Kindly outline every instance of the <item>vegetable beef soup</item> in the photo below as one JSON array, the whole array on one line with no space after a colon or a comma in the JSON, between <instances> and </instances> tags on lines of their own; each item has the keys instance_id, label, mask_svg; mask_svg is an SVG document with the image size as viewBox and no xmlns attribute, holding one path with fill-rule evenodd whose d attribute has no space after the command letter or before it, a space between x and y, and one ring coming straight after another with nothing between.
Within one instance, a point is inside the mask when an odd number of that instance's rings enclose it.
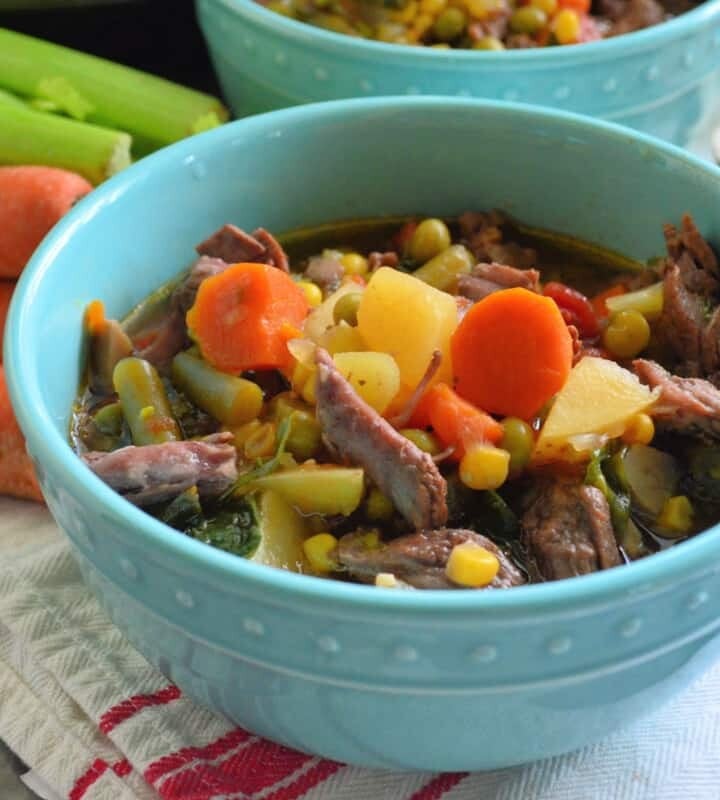
<instances>
[{"instance_id":1,"label":"vegetable beef soup","mask_svg":"<svg viewBox=\"0 0 720 800\"><path fill-rule=\"evenodd\" d=\"M578 44L616 36L659 24L698 5L697 0L259 0L268 10L339 33L397 44L493 50Z\"/></svg>"},{"instance_id":2,"label":"vegetable beef soup","mask_svg":"<svg viewBox=\"0 0 720 800\"><path fill-rule=\"evenodd\" d=\"M468 212L455 221L431 218L352 221L289 233L280 242L263 228L248 233L228 223L199 244L193 266L139 304L122 322L106 318L101 300L92 301L83 318L88 341L87 375L73 411L72 444L91 471L124 497L182 534L259 563L331 578L399 588L502 588L587 574L638 559L702 531L720 519L720 271L716 256L688 216L664 228L668 254L645 265L572 239L525 226L497 212Z\"/></svg>"}]
</instances>

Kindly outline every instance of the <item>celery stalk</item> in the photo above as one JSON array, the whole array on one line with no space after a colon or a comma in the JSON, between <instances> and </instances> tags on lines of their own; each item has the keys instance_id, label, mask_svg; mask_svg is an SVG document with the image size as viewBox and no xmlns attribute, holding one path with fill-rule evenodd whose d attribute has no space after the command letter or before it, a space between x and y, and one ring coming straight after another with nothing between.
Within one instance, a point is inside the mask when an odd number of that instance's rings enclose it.
<instances>
[{"instance_id":1,"label":"celery stalk","mask_svg":"<svg viewBox=\"0 0 720 800\"><path fill-rule=\"evenodd\" d=\"M228 119L227 111L217 98L122 65L8 30L0 27L0 87L30 98L39 98L52 101L67 114L94 123L127 131L158 148Z\"/></svg>"},{"instance_id":2,"label":"celery stalk","mask_svg":"<svg viewBox=\"0 0 720 800\"><path fill-rule=\"evenodd\" d=\"M0 97L0 163L17 165L28 164L39 164L64 168L82 175L92 183L97 184L130 164L131 138L129 134L30 109L22 103L16 104L11 97L3 93Z\"/></svg>"}]
</instances>

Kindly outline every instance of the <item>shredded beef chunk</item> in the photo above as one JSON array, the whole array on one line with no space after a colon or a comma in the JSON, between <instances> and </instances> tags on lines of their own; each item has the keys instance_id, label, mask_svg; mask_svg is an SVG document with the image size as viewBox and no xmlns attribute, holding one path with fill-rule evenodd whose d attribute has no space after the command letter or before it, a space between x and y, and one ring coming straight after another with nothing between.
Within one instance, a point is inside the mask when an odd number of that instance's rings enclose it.
<instances>
[{"instance_id":1,"label":"shredded beef chunk","mask_svg":"<svg viewBox=\"0 0 720 800\"><path fill-rule=\"evenodd\" d=\"M400 258L397 252L393 251L387 251L383 252L373 251L368 255L368 267L371 272L376 270L383 266L394 268L396 268L400 262Z\"/></svg>"},{"instance_id":2,"label":"shredded beef chunk","mask_svg":"<svg viewBox=\"0 0 720 800\"><path fill-rule=\"evenodd\" d=\"M476 301L502 289L520 287L538 293L540 274L536 269L520 269L505 264L495 263L480 263L475 266L470 275L461 276L458 282L458 293L463 296Z\"/></svg>"},{"instance_id":3,"label":"shredded beef chunk","mask_svg":"<svg viewBox=\"0 0 720 800\"><path fill-rule=\"evenodd\" d=\"M232 224L225 224L208 238L196 246L196 250L200 254L223 260L227 263L250 262L265 263L287 272L289 271L289 263L283 248L271 234L263 228L259 228L249 234Z\"/></svg>"},{"instance_id":4,"label":"shredded beef chunk","mask_svg":"<svg viewBox=\"0 0 720 800\"><path fill-rule=\"evenodd\" d=\"M525 576L494 543L485 537L469 530L441 528L400 537L373 549L368 548L361 533L351 533L340 538L336 554L337 560L353 577L366 582L373 582L377 574L385 572L394 574L398 578L418 589L451 589L460 587L447 578L445 570L450 553L455 545L471 541L491 551L498 559L500 566L498 574L486 588L507 588L525 583Z\"/></svg>"},{"instance_id":5,"label":"shredded beef chunk","mask_svg":"<svg viewBox=\"0 0 720 800\"><path fill-rule=\"evenodd\" d=\"M446 500L447 486L432 458L399 433L373 409L360 398L336 368L332 359L325 350L318 349L316 359L318 366L316 413L326 438L340 457L363 468L386 496L391 499L396 509L417 529L432 529L440 527L447 521L448 512Z\"/></svg>"},{"instance_id":6,"label":"shredded beef chunk","mask_svg":"<svg viewBox=\"0 0 720 800\"><path fill-rule=\"evenodd\" d=\"M499 213L494 211L489 213L473 212L467 212L459 217L459 223L463 240L478 261L484 263L506 265L522 270L534 267L537 262L537 254L533 249L520 247L516 242L504 242L502 226L505 218Z\"/></svg>"},{"instance_id":7,"label":"shredded beef chunk","mask_svg":"<svg viewBox=\"0 0 720 800\"><path fill-rule=\"evenodd\" d=\"M612 527L608 502L598 489L565 479L553 479L545 482L522 518L521 525L526 545L537 565L540 573L545 580L555 580L590 573L618 565L622 562Z\"/></svg>"},{"instance_id":8,"label":"shredded beef chunk","mask_svg":"<svg viewBox=\"0 0 720 800\"><path fill-rule=\"evenodd\" d=\"M307 266L304 272L304 277L308 280L318 285L325 292L331 292L338 288L344 274L344 269L339 260L330 256L320 255L309 259Z\"/></svg>"},{"instance_id":9,"label":"shredded beef chunk","mask_svg":"<svg viewBox=\"0 0 720 800\"><path fill-rule=\"evenodd\" d=\"M188 345L188 340L185 319L186 313L193 304L199 287L203 280L223 272L230 265L221 259L202 255L195 263L186 278L176 287L171 296L167 314L156 326L153 330L143 330L135 333L134 340L148 342L135 351L138 356L161 368L165 365L181 350Z\"/></svg>"},{"instance_id":10,"label":"shredded beef chunk","mask_svg":"<svg viewBox=\"0 0 720 800\"><path fill-rule=\"evenodd\" d=\"M235 480L237 476L235 448L230 443L233 435L227 432L212 435L202 440L177 441L139 447L129 446L110 452L90 452L83 455L83 459L96 475L121 495L136 505L143 507L170 500L192 486L196 485L201 496L216 496L226 490Z\"/></svg>"},{"instance_id":11,"label":"shredded beef chunk","mask_svg":"<svg viewBox=\"0 0 720 800\"><path fill-rule=\"evenodd\" d=\"M633 362L634 369L641 381L654 389L659 387L660 395L651 412L654 420L663 430L693 436L709 442L720 442L720 390L707 380L696 378L685 378L673 375L655 362L638 359Z\"/></svg>"},{"instance_id":12,"label":"shredded beef chunk","mask_svg":"<svg viewBox=\"0 0 720 800\"><path fill-rule=\"evenodd\" d=\"M708 377L714 384L720 381L720 308L717 301L720 294L720 271L715 254L699 233L691 217L684 215L680 231L670 224L665 226L668 257L663 276L664 306L659 328L666 343L678 359L677 372L688 377Z\"/></svg>"},{"instance_id":13,"label":"shredded beef chunk","mask_svg":"<svg viewBox=\"0 0 720 800\"><path fill-rule=\"evenodd\" d=\"M666 13L662 5L655 0L627 0L619 5L608 33L609 36L615 36L638 30L658 24L664 21L666 17Z\"/></svg>"}]
</instances>

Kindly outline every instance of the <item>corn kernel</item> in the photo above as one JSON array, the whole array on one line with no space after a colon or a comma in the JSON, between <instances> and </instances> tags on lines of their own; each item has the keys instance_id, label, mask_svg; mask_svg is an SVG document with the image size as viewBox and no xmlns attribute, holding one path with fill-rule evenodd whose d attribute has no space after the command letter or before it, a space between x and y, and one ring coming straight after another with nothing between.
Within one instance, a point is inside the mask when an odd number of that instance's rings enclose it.
<instances>
[{"instance_id":1,"label":"corn kernel","mask_svg":"<svg viewBox=\"0 0 720 800\"><path fill-rule=\"evenodd\" d=\"M309 281L302 281L297 284L303 291L310 307L317 307L322 303L323 299L322 292L318 285Z\"/></svg>"},{"instance_id":2,"label":"corn kernel","mask_svg":"<svg viewBox=\"0 0 720 800\"><path fill-rule=\"evenodd\" d=\"M139 414L140 420L147 420L152 418L156 413L155 407L151 405L140 408Z\"/></svg>"},{"instance_id":3,"label":"corn kernel","mask_svg":"<svg viewBox=\"0 0 720 800\"><path fill-rule=\"evenodd\" d=\"M499 562L496 556L489 550L471 541L467 541L453 547L446 566L446 575L454 583L464 586L475 588L486 586L492 582L499 570Z\"/></svg>"},{"instance_id":4,"label":"corn kernel","mask_svg":"<svg viewBox=\"0 0 720 800\"><path fill-rule=\"evenodd\" d=\"M448 0L421 0L420 5L420 9L422 13L429 14L435 16L441 12L446 6Z\"/></svg>"},{"instance_id":5,"label":"corn kernel","mask_svg":"<svg viewBox=\"0 0 720 800\"><path fill-rule=\"evenodd\" d=\"M338 541L335 536L326 532L322 532L310 537L303 542L303 549L306 557L313 571L320 574L325 574L334 571L338 569L338 564L331 556L337 547Z\"/></svg>"},{"instance_id":6,"label":"corn kernel","mask_svg":"<svg viewBox=\"0 0 720 800\"><path fill-rule=\"evenodd\" d=\"M530 5L540 9L545 12L548 17L552 16L556 12L558 5L558 0L530 0Z\"/></svg>"},{"instance_id":7,"label":"corn kernel","mask_svg":"<svg viewBox=\"0 0 720 800\"><path fill-rule=\"evenodd\" d=\"M300 393L302 398L310 405L316 405L316 399L317 369L313 368L309 377L306 381Z\"/></svg>"},{"instance_id":8,"label":"corn kernel","mask_svg":"<svg viewBox=\"0 0 720 800\"><path fill-rule=\"evenodd\" d=\"M263 423L246 438L243 446L243 450L246 458L252 460L271 456L275 452L276 446L276 426L272 423L267 422Z\"/></svg>"},{"instance_id":9,"label":"corn kernel","mask_svg":"<svg viewBox=\"0 0 720 800\"><path fill-rule=\"evenodd\" d=\"M394 21L402 23L409 23L414 19L418 12L418 4L416 0L412 0L401 10L393 13L392 17Z\"/></svg>"},{"instance_id":10,"label":"corn kernel","mask_svg":"<svg viewBox=\"0 0 720 800\"><path fill-rule=\"evenodd\" d=\"M482 20L496 12L501 8L502 4L499 0L465 0L465 5L471 17L478 20Z\"/></svg>"},{"instance_id":11,"label":"corn kernel","mask_svg":"<svg viewBox=\"0 0 720 800\"><path fill-rule=\"evenodd\" d=\"M248 438L260 428L262 423L257 419L254 420L230 429L234 436L233 443L237 450L244 452L244 445Z\"/></svg>"},{"instance_id":12,"label":"corn kernel","mask_svg":"<svg viewBox=\"0 0 720 800\"><path fill-rule=\"evenodd\" d=\"M668 498L665 503L657 519L657 526L662 529L662 534L669 538L676 538L687 534L691 531L693 523L694 511L693 507L690 501L686 496L681 495Z\"/></svg>"},{"instance_id":13,"label":"corn kernel","mask_svg":"<svg viewBox=\"0 0 720 800\"><path fill-rule=\"evenodd\" d=\"M428 14L421 13L416 18L413 23L412 29L415 34L422 36L434 23L434 17Z\"/></svg>"},{"instance_id":14,"label":"corn kernel","mask_svg":"<svg viewBox=\"0 0 720 800\"><path fill-rule=\"evenodd\" d=\"M654 437L655 431L654 423L651 417L645 413L638 413L631 417L622 436L622 440L628 444L639 444L646 445L650 443Z\"/></svg>"},{"instance_id":15,"label":"corn kernel","mask_svg":"<svg viewBox=\"0 0 720 800\"><path fill-rule=\"evenodd\" d=\"M472 489L481 490L497 489L504 483L508 476L509 470L510 454L502 449L486 445L477 445L467 451L460 461L459 476L462 483Z\"/></svg>"},{"instance_id":16,"label":"corn kernel","mask_svg":"<svg viewBox=\"0 0 720 800\"><path fill-rule=\"evenodd\" d=\"M368 270L368 260L359 253L352 252L344 254L340 259L346 275L365 275Z\"/></svg>"},{"instance_id":17,"label":"corn kernel","mask_svg":"<svg viewBox=\"0 0 720 800\"><path fill-rule=\"evenodd\" d=\"M375 578L375 584L377 587L390 588L399 588L400 583L393 573L378 573Z\"/></svg>"},{"instance_id":18,"label":"corn kernel","mask_svg":"<svg viewBox=\"0 0 720 800\"><path fill-rule=\"evenodd\" d=\"M377 487L373 487L369 493L366 502L366 511L368 518L374 521L378 521L390 519L393 516L394 508L392 503Z\"/></svg>"},{"instance_id":19,"label":"corn kernel","mask_svg":"<svg viewBox=\"0 0 720 800\"><path fill-rule=\"evenodd\" d=\"M578 15L573 9L563 9L556 14L553 20L552 29L555 37L560 44L572 44L578 41L580 33L580 20Z\"/></svg>"}]
</instances>

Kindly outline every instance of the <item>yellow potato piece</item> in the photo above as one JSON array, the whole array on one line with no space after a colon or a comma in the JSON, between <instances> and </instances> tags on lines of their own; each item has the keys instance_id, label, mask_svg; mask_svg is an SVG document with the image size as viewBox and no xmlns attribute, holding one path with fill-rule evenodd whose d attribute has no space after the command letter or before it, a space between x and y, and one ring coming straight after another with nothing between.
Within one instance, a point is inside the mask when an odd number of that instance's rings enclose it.
<instances>
[{"instance_id":1,"label":"yellow potato piece","mask_svg":"<svg viewBox=\"0 0 720 800\"><path fill-rule=\"evenodd\" d=\"M303 328L304 336L317 344L321 342L322 335L335 325L333 315L334 307L338 300L346 294L363 292L363 287L354 282L349 282L340 287L310 313L306 319Z\"/></svg>"},{"instance_id":2,"label":"yellow potato piece","mask_svg":"<svg viewBox=\"0 0 720 800\"><path fill-rule=\"evenodd\" d=\"M291 571L306 573L310 570L303 548L303 543L309 532L306 521L298 511L289 504L278 492L267 490L262 493L258 504L261 523L261 541L251 560L269 566L286 569Z\"/></svg>"},{"instance_id":3,"label":"yellow potato piece","mask_svg":"<svg viewBox=\"0 0 720 800\"><path fill-rule=\"evenodd\" d=\"M336 514L349 515L359 506L364 492L364 473L362 469L321 465L323 466L305 466L277 471L254 481L252 486L263 489L270 489L278 493L292 506L303 514L335 515Z\"/></svg>"},{"instance_id":4,"label":"yellow potato piece","mask_svg":"<svg viewBox=\"0 0 720 800\"><path fill-rule=\"evenodd\" d=\"M393 357L385 353L375 352L344 352L334 355L334 361L339 370L352 386L359 396L380 414L384 413L390 403L397 394L400 387L400 371Z\"/></svg>"},{"instance_id":5,"label":"yellow potato piece","mask_svg":"<svg viewBox=\"0 0 720 800\"><path fill-rule=\"evenodd\" d=\"M538 462L577 457L578 452L590 451L600 443L603 436L615 437L621 435L631 417L649 408L657 397L657 393L640 383L636 376L613 361L595 357L584 357L572 370L565 385L558 394L540 433L532 460Z\"/></svg>"},{"instance_id":6,"label":"yellow potato piece","mask_svg":"<svg viewBox=\"0 0 720 800\"><path fill-rule=\"evenodd\" d=\"M402 385L415 387L426 371L434 350L439 349L442 355L442 364L434 380L451 382L450 338L459 323L455 298L399 270L383 267L374 273L364 292L358 312L358 328L369 349L391 355L399 367Z\"/></svg>"}]
</instances>

